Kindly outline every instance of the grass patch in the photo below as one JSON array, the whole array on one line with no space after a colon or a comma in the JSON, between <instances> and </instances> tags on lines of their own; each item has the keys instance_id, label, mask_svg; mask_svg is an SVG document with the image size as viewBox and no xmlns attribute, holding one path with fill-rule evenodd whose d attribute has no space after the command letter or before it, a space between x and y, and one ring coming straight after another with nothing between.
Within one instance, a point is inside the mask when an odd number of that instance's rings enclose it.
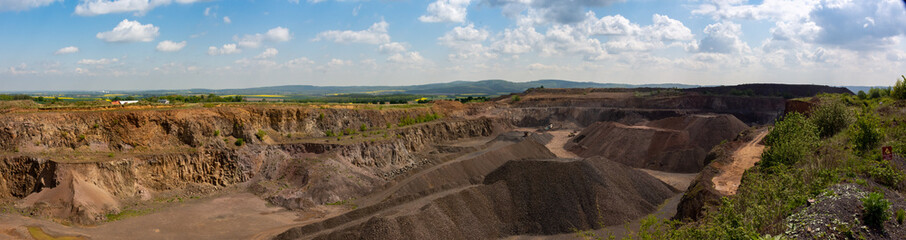
<instances>
[{"instance_id":1,"label":"grass patch","mask_svg":"<svg viewBox=\"0 0 906 240\"><path fill-rule=\"evenodd\" d=\"M41 227L35 226L30 226L28 227L27 228L29 233L33 239L38 240L82 240L86 239L86 238L75 236L60 236L58 237L52 236L46 233Z\"/></svg>"}]
</instances>

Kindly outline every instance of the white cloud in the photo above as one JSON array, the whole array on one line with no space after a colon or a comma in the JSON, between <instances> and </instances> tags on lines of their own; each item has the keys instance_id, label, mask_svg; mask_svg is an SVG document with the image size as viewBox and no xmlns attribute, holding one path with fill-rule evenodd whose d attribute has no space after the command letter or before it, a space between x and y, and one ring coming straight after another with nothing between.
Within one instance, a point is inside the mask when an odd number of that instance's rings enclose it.
<instances>
[{"instance_id":1,"label":"white cloud","mask_svg":"<svg viewBox=\"0 0 906 240\"><path fill-rule=\"evenodd\" d=\"M464 42L479 42L483 41L487 39L489 35L489 31L482 29L476 29L473 23L465 26L456 27L438 39L442 44L448 46L457 45Z\"/></svg>"},{"instance_id":2,"label":"white cloud","mask_svg":"<svg viewBox=\"0 0 906 240\"><path fill-rule=\"evenodd\" d=\"M418 19L423 22L463 22L466 20L467 12L467 8L470 3L470 0L438 0L430 4L427 8L428 15L421 15Z\"/></svg>"},{"instance_id":3,"label":"white cloud","mask_svg":"<svg viewBox=\"0 0 906 240\"><path fill-rule=\"evenodd\" d=\"M179 51L184 48L187 44L187 41L175 42L167 40L166 40L158 43L156 47L157 52L158 51L165 52L174 52Z\"/></svg>"},{"instance_id":4,"label":"white cloud","mask_svg":"<svg viewBox=\"0 0 906 240\"><path fill-rule=\"evenodd\" d=\"M290 60L285 63L284 64L285 67L292 69L308 69L312 67L315 63L315 62L305 57L300 57L302 58L298 58Z\"/></svg>"},{"instance_id":5,"label":"white cloud","mask_svg":"<svg viewBox=\"0 0 906 240\"><path fill-rule=\"evenodd\" d=\"M100 58L102 59L83 59L78 61L77 64L88 65L106 65L119 62L119 59L115 58L110 59L104 58Z\"/></svg>"},{"instance_id":6,"label":"white cloud","mask_svg":"<svg viewBox=\"0 0 906 240\"><path fill-rule=\"evenodd\" d=\"M236 44L225 44L220 48L218 48L214 46L210 46L207 53L212 56L221 55L240 53L241 51L242 50L238 49Z\"/></svg>"},{"instance_id":7,"label":"white cloud","mask_svg":"<svg viewBox=\"0 0 906 240\"><path fill-rule=\"evenodd\" d=\"M706 26L703 31L706 35L700 42L697 49L701 52L716 53L740 53L747 52L750 50L748 45L741 40L739 36L742 34L741 25L730 22L721 22Z\"/></svg>"},{"instance_id":8,"label":"white cloud","mask_svg":"<svg viewBox=\"0 0 906 240\"><path fill-rule=\"evenodd\" d=\"M332 30L319 33L313 40L314 41L328 40L340 43L354 43L377 44L381 44L390 42L390 37L388 33L389 24L385 21L381 21L373 24L370 28L360 31L352 31L348 30L342 31L336 30Z\"/></svg>"},{"instance_id":9,"label":"white cloud","mask_svg":"<svg viewBox=\"0 0 906 240\"><path fill-rule=\"evenodd\" d=\"M79 48L74 46L67 46L69 47L65 47L58 50L54 53L55 55L68 54L75 53L79 52Z\"/></svg>"},{"instance_id":10,"label":"white cloud","mask_svg":"<svg viewBox=\"0 0 906 240\"><path fill-rule=\"evenodd\" d=\"M255 59L266 59L271 58L277 55L278 54L278 50L274 48L267 48L267 49L255 57Z\"/></svg>"},{"instance_id":11,"label":"white cloud","mask_svg":"<svg viewBox=\"0 0 906 240\"><path fill-rule=\"evenodd\" d=\"M243 48L258 48L262 43L265 40L273 42L284 42L288 41L292 39L292 35L288 29L283 27L277 27L269 30L264 34L259 33L251 35L246 34L241 38L234 36L234 41L236 41L239 46Z\"/></svg>"},{"instance_id":12,"label":"white cloud","mask_svg":"<svg viewBox=\"0 0 906 240\"><path fill-rule=\"evenodd\" d=\"M287 28L281 27L277 27L271 29L267 31L265 35L268 40L275 42L284 42L288 41L292 39L292 35Z\"/></svg>"},{"instance_id":13,"label":"white cloud","mask_svg":"<svg viewBox=\"0 0 906 240\"><path fill-rule=\"evenodd\" d=\"M227 24L231 24L232 23L231 19L227 16L224 16L223 18L223 22Z\"/></svg>"},{"instance_id":14,"label":"white cloud","mask_svg":"<svg viewBox=\"0 0 906 240\"><path fill-rule=\"evenodd\" d=\"M76 7L74 13L81 16L92 16L115 13L131 12L135 12L135 15L140 16L144 15L156 7L168 5L174 2L181 4L189 4L203 0L82 0Z\"/></svg>"},{"instance_id":15,"label":"white cloud","mask_svg":"<svg viewBox=\"0 0 906 240\"><path fill-rule=\"evenodd\" d=\"M540 21L567 24L579 22L585 20L583 12L586 8L595 7L603 7L617 2L621 2L624 0L571 0L567 1L559 0L485 0L492 6L503 8L504 15L513 15L525 12L529 15L537 16Z\"/></svg>"},{"instance_id":16,"label":"white cloud","mask_svg":"<svg viewBox=\"0 0 906 240\"><path fill-rule=\"evenodd\" d=\"M58 1L62 2L64 0L0 0L0 12L5 11L23 11L35 8L46 6Z\"/></svg>"},{"instance_id":17,"label":"white cloud","mask_svg":"<svg viewBox=\"0 0 906 240\"><path fill-rule=\"evenodd\" d=\"M417 52L408 52L404 53L399 53L389 56L386 61L393 63L402 64L414 65L423 63L425 61L423 57Z\"/></svg>"},{"instance_id":18,"label":"white cloud","mask_svg":"<svg viewBox=\"0 0 906 240\"><path fill-rule=\"evenodd\" d=\"M17 66L12 66L8 68L7 73L14 75L33 74L37 73L37 71L31 70L29 69L27 64L26 63L22 63Z\"/></svg>"},{"instance_id":19,"label":"white cloud","mask_svg":"<svg viewBox=\"0 0 906 240\"><path fill-rule=\"evenodd\" d=\"M150 24L143 25L137 21L131 21L127 19L123 19L113 30L106 32L101 32L96 35L97 38L108 42L149 42L154 40L159 34L159 28Z\"/></svg>"},{"instance_id":20,"label":"white cloud","mask_svg":"<svg viewBox=\"0 0 906 240\"><path fill-rule=\"evenodd\" d=\"M593 35L602 35L610 37L605 44L609 52L638 51L647 51L664 48L672 46L684 46L691 45L694 37L690 29L681 22L664 15L656 14L652 15L652 25L643 26L633 23L621 15L607 16L597 19L593 12L588 12L586 21L579 23L579 28L585 31L586 34Z\"/></svg>"},{"instance_id":21,"label":"white cloud","mask_svg":"<svg viewBox=\"0 0 906 240\"><path fill-rule=\"evenodd\" d=\"M213 9L210 7L206 7L203 14L205 16L212 16L213 13L213 16L217 16L215 15L217 14L211 11Z\"/></svg>"},{"instance_id":22,"label":"white cloud","mask_svg":"<svg viewBox=\"0 0 906 240\"><path fill-rule=\"evenodd\" d=\"M403 44L398 42L392 42L384 44L383 44L379 46L379 51L382 53L388 54L393 53L398 53L407 51L407 47Z\"/></svg>"}]
</instances>

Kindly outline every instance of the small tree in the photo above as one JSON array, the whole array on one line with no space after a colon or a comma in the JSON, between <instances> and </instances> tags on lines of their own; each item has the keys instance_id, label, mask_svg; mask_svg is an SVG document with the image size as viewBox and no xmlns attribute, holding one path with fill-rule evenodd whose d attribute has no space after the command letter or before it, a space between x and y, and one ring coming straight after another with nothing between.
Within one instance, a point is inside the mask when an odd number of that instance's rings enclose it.
<instances>
[{"instance_id":1,"label":"small tree","mask_svg":"<svg viewBox=\"0 0 906 240\"><path fill-rule=\"evenodd\" d=\"M873 113L869 112L864 112L859 115L851 130L851 138L856 149L863 151L867 151L875 147L882 138L882 133L879 128L879 121Z\"/></svg>"},{"instance_id":2,"label":"small tree","mask_svg":"<svg viewBox=\"0 0 906 240\"><path fill-rule=\"evenodd\" d=\"M783 120L777 122L769 134L763 140L768 147L762 154L762 167L767 168L778 165L791 165L805 158L815 146L819 139L815 125L799 113L793 112L785 116Z\"/></svg>"},{"instance_id":3,"label":"small tree","mask_svg":"<svg viewBox=\"0 0 906 240\"><path fill-rule=\"evenodd\" d=\"M824 137L830 137L847 128L853 121L853 115L841 101L832 101L831 102L827 102L814 107L810 119L816 126L818 128L819 136Z\"/></svg>"},{"instance_id":4,"label":"small tree","mask_svg":"<svg viewBox=\"0 0 906 240\"><path fill-rule=\"evenodd\" d=\"M512 102L517 102L521 100L521 97L518 95L513 95L512 98Z\"/></svg>"},{"instance_id":5,"label":"small tree","mask_svg":"<svg viewBox=\"0 0 906 240\"><path fill-rule=\"evenodd\" d=\"M863 218L868 226L879 228L883 228L883 223L890 219L890 214L888 211L890 207L890 203L885 199L883 193L871 193L865 198L861 199L864 211L864 215Z\"/></svg>"},{"instance_id":6,"label":"small tree","mask_svg":"<svg viewBox=\"0 0 906 240\"><path fill-rule=\"evenodd\" d=\"M906 76L902 75L901 74L902 80L898 79L894 86L893 86L890 96L896 99L906 99Z\"/></svg>"}]
</instances>

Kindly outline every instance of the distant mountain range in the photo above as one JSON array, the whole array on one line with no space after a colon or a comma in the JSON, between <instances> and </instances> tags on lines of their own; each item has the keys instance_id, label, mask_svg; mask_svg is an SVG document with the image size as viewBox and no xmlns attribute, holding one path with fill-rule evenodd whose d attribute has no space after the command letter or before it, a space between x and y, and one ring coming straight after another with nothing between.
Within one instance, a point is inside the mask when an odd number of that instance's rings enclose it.
<instances>
[{"instance_id":1,"label":"distant mountain range","mask_svg":"<svg viewBox=\"0 0 906 240\"><path fill-rule=\"evenodd\" d=\"M317 95L363 93L378 94L392 94L396 93L426 95L499 95L517 92L522 92L529 88L543 87L548 88L638 88L642 87L659 88L689 88L700 87L696 85L674 84L645 84L641 85L606 83L584 82L577 82L561 80L541 80L526 82L513 82L502 80L483 80L481 81L457 81L446 83L439 83L404 86L328 86L294 85L236 89L203 89L169 90L140 91L135 93L144 94L179 94L202 93L213 93L221 95L256 95L263 94L300 95Z\"/></svg>"},{"instance_id":2,"label":"distant mountain range","mask_svg":"<svg viewBox=\"0 0 906 240\"><path fill-rule=\"evenodd\" d=\"M196 94L243 95L295 95L318 96L342 94L397 94L466 96L464 95L485 96L502 95L524 91L529 88L543 87L548 88L672 88L687 89L707 86L680 84L642 84L638 85L628 84L585 82L580 82L561 80L540 80L525 82L514 82L503 80L484 80L480 81L457 81L445 83L438 83L404 86L329 86L293 85L232 89L208 89L154 90L112 91L112 93L135 95L168 95L175 94L179 95ZM55 91L49 92L23 91L18 93L37 95L52 93L57 94L96 94L100 92L82 91ZM860 90L866 91L872 87L865 86L845 86L854 93Z\"/></svg>"}]
</instances>

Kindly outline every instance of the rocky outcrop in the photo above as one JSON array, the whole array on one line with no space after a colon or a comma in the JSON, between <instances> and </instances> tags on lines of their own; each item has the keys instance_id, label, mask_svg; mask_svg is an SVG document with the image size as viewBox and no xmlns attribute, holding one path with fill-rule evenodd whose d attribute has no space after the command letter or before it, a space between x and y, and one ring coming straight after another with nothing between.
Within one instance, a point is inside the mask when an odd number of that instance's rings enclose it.
<instances>
[{"instance_id":1,"label":"rocky outcrop","mask_svg":"<svg viewBox=\"0 0 906 240\"><path fill-rule=\"evenodd\" d=\"M139 148L150 150L168 150L180 146L197 147L222 137L242 138L251 143L258 141L255 135L259 130L268 130L284 133L292 133L297 136L320 137L328 130L339 132L345 129L358 129L362 124L373 127L397 124L402 117L422 115L432 113L444 114L443 109L421 108L380 110L376 109L337 109L331 108L317 109L303 106L291 107L280 107L233 106L193 109L163 110L138 110L83 112L49 112L0 114L0 150L11 152L38 152L56 148L64 148L103 151L115 151Z\"/></svg>"},{"instance_id":2,"label":"rocky outcrop","mask_svg":"<svg viewBox=\"0 0 906 240\"><path fill-rule=\"evenodd\" d=\"M582 157L601 156L634 167L644 168L661 171L691 173L700 171L707 163L704 158L708 150L722 141L733 138L748 127L732 115L689 115L682 117L668 118L639 125L632 126L611 122L602 122L596 123L581 132L567 144L566 148Z\"/></svg>"},{"instance_id":3,"label":"rocky outcrop","mask_svg":"<svg viewBox=\"0 0 906 240\"><path fill-rule=\"evenodd\" d=\"M640 122L680 116L688 114L704 114L711 113L732 115L747 124L763 124L772 123L778 116L784 112L785 100L780 97L757 97L668 93L641 92L639 96L634 92L616 92L593 89L586 93L575 95L551 94L528 94L520 101L513 103L510 108L499 110L506 112L499 114L519 126L531 127L551 124L573 124L579 127L584 127L600 121L611 121L626 124L634 124Z\"/></svg>"}]
</instances>

